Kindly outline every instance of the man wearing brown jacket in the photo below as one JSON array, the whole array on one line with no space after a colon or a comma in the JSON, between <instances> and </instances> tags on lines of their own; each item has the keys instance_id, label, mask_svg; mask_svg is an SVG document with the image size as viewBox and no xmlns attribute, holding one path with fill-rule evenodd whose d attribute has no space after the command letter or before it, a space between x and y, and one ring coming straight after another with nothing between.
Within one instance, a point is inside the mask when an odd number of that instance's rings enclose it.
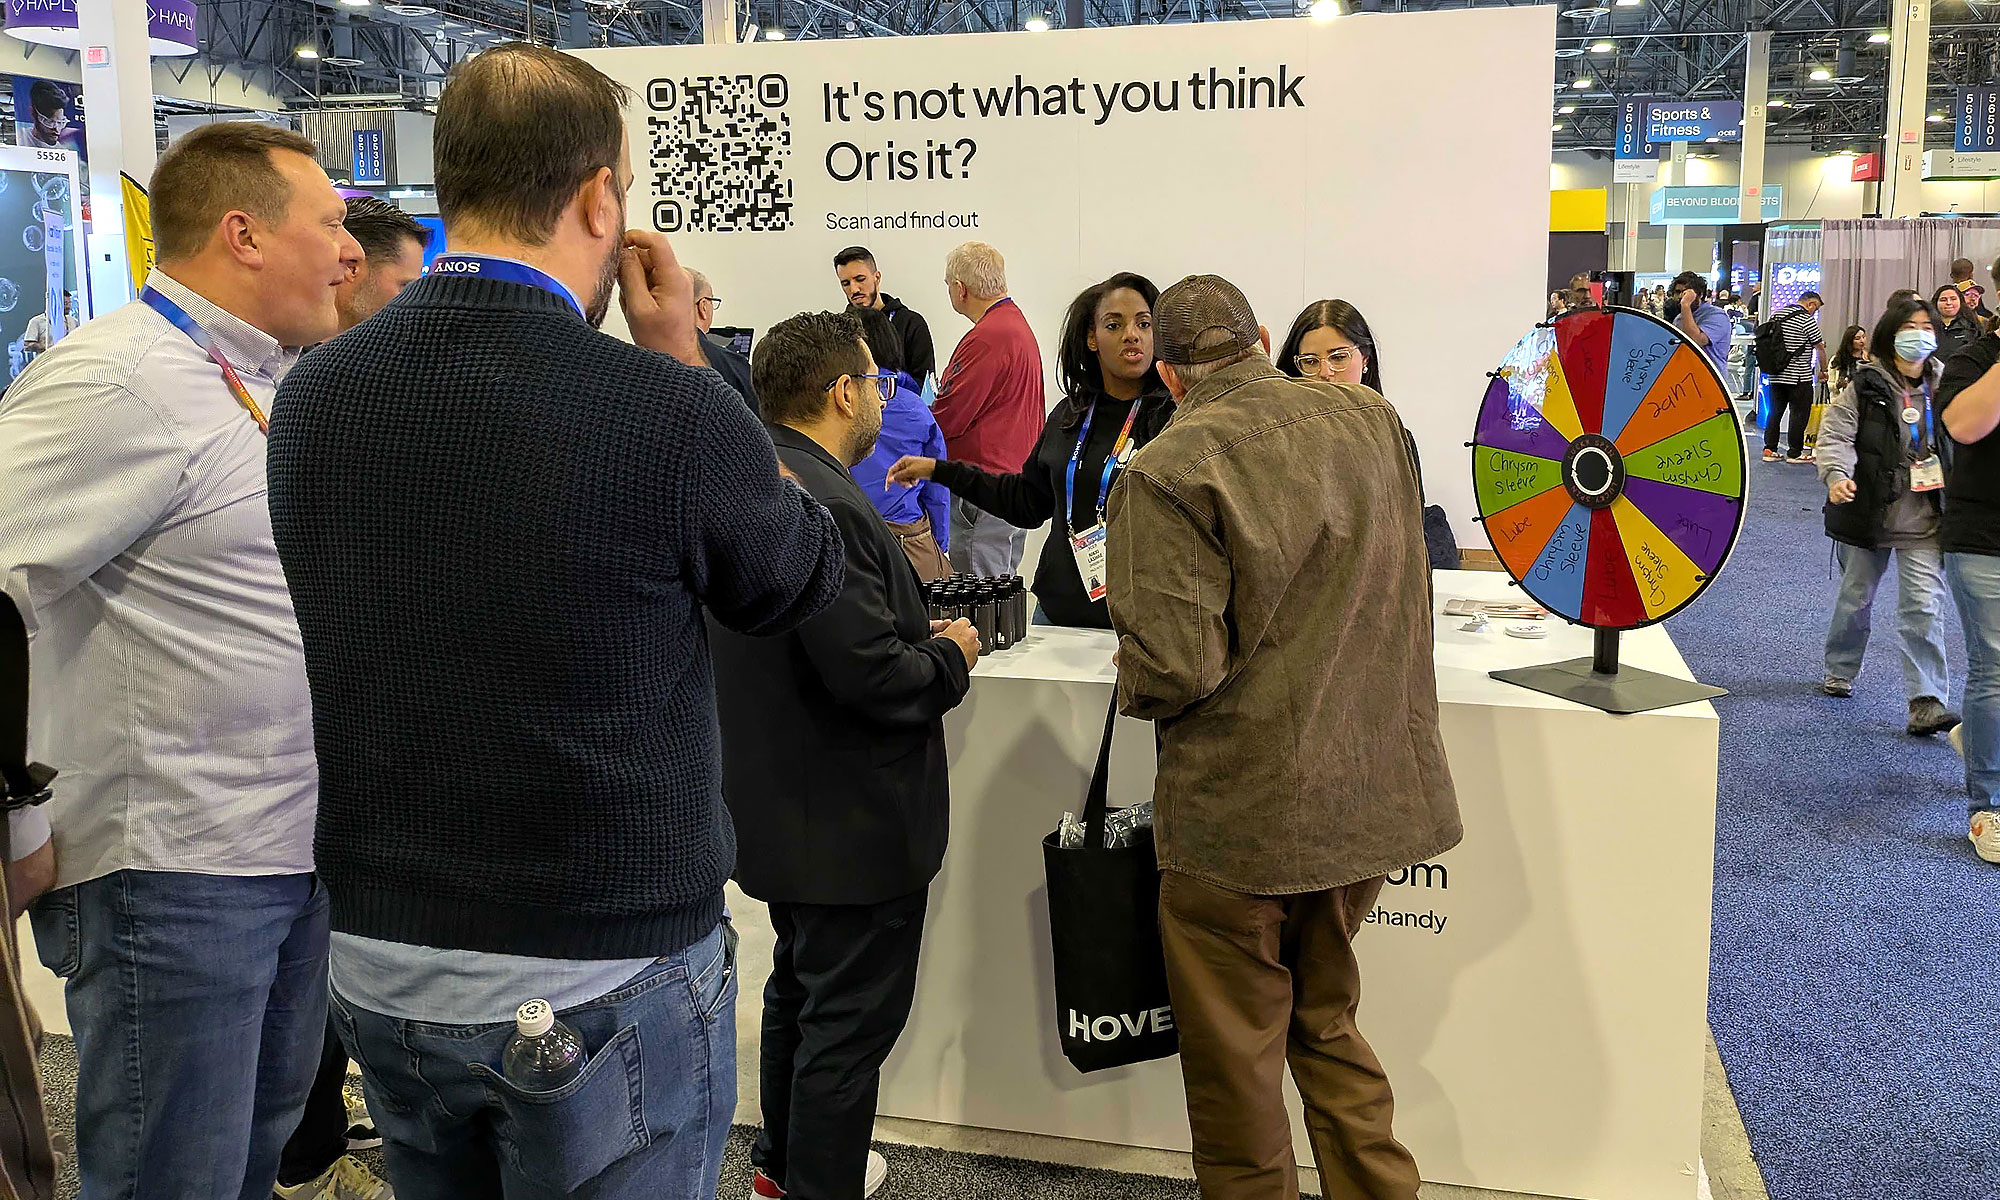
<instances>
[{"instance_id":1,"label":"man wearing brown jacket","mask_svg":"<svg viewBox=\"0 0 2000 1200\"><path fill-rule=\"evenodd\" d=\"M1199 275L1171 287L1153 308L1161 375L1180 406L1174 422L1134 457L1109 500L1108 603L1118 638L1119 695L1124 713L1157 722L1161 741L1155 796L1161 926L1193 1133L1195 1170L1205 1200L1292 1200L1299 1192L1281 1079L1288 1059L1305 1104L1314 1154L1327 1200L1415 1200L1417 1165L1391 1132L1392 1094L1381 1065L1355 1026L1360 982L1351 943L1390 872L1451 849L1463 833L1438 730L1429 589L1417 478L1397 413L1369 388L1284 377L1268 360L1269 337L1233 284Z\"/></svg>"}]
</instances>

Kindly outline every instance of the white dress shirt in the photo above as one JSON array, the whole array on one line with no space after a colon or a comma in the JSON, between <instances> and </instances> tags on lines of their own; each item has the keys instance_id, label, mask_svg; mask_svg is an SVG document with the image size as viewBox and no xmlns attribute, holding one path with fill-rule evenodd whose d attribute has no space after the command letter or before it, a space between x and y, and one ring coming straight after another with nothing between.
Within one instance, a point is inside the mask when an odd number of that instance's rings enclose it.
<instances>
[{"instance_id":1,"label":"white dress shirt","mask_svg":"<svg viewBox=\"0 0 2000 1200\"><path fill-rule=\"evenodd\" d=\"M265 480L265 439L206 354L157 312L136 301L85 324L31 364L0 400L0 585L23 613L31 641L30 748L34 757L61 771L49 809L61 887L129 868L230 876L310 872L318 779L300 633L273 541ZM148 282L186 311L230 360L264 410L298 354L156 271Z\"/></svg>"}]
</instances>

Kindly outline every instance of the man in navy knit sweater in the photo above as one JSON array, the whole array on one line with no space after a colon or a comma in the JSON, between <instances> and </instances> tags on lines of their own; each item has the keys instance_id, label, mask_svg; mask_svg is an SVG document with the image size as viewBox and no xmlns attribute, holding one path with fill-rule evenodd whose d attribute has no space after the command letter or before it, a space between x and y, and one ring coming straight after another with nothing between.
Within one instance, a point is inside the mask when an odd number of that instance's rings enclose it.
<instances>
[{"instance_id":1,"label":"man in navy knit sweater","mask_svg":"<svg viewBox=\"0 0 2000 1200\"><path fill-rule=\"evenodd\" d=\"M404 1200L532 1195L604 1198L713 1196L735 1098L735 942L722 908L736 847L721 792L715 706L703 614L743 634L779 634L819 612L842 588L845 552L829 513L779 473L770 437L703 360L688 280L663 237L624 229L629 168L620 87L581 61L545 48L508 44L459 64L440 98L434 135L438 196L450 253L371 320L324 346L291 374L276 401L268 456L273 528L304 636L322 781L316 850L331 901L333 1018L367 1082L392 1184ZM556 1093L528 1094L500 1074L518 1005L546 999L590 1056L581 1076ZM595 331L617 282L636 347Z\"/></svg>"}]
</instances>

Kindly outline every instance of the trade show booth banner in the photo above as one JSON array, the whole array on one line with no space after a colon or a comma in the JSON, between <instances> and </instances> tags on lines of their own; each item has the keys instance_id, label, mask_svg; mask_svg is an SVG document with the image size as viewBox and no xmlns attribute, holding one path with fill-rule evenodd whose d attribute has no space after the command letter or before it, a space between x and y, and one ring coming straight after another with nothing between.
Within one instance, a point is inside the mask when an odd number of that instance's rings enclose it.
<instances>
[{"instance_id":1,"label":"trade show booth banner","mask_svg":"<svg viewBox=\"0 0 2000 1200\"><path fill-rule=\"evenodd\" d=\"M1521 8L1348 18L1331 23L1286 19L1031 33L610 49L579 54L633 89L631 221L671 233L682 262L710 276L729 325L760 330L797 311L842 306L832 255L855 243L874 251L888 291L929 320L941 365L968 324L949 309L941 269L946 251L969 239L993 243L1006 258L1010 287L1042 343L1051 407L1063 309L1082 287L1120 271L1139 271L1163 288L1188 273L1217 272L1241 285L1277 344L1307 301L1339 297L1358 305L1376 333L1385 389L1420 443L1429 501L1447 506L1461 545L1478 544L1465 444L1489 369L1542 311L1548 215L1547 50L1553 10Z\"/></svg>"}]
</instances>

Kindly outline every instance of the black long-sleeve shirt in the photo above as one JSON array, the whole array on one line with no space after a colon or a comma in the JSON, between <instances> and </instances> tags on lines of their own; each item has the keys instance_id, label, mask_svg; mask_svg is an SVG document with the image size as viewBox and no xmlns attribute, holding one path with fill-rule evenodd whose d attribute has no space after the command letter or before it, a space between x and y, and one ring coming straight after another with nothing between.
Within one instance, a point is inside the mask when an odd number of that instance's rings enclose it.
<instances>
[{"instance_id":1,"label":"black long-sleeve shirt","mask_svg":"<svg viewBox=\"0 0 2000 1200\"><path fill-rule=\"evenodd\" d=\"M1076 475L1075 495L1066 530L1053 529L1044 545L1033 582L1033 592L1050 620L1057 625L1111 629L1106 602L1089 600L1077 570L1069 534L1087 529L1098 520L1099 486L1107 459L1132 403L1099 395L1067 398L1051 413L1034 451L1014 475L996 475L962 463L940 461L933 478L956 495L1017 527L1036 528L1056 517L1063 503L1069 461L1076 448L1085 415L1096 406ZM1164 387L1143 394L1132 434L1135 445L1144 445L1165 428L1176 408Z\"/></svg>"}]
</instances>

